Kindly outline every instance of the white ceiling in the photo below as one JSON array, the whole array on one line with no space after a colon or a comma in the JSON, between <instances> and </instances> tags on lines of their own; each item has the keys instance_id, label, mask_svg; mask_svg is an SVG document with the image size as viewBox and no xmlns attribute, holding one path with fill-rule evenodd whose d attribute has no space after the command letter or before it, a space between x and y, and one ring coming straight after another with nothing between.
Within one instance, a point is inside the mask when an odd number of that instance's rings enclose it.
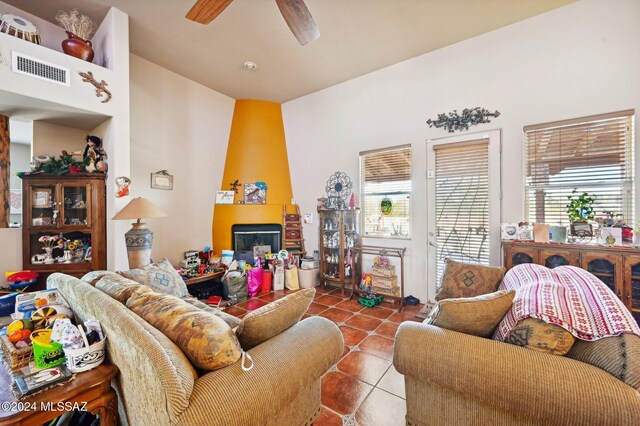
<instances>
[{"instance_id":1,"label":"white ceiling","mask_svg":"<svg viewBox=\"0 0 640 426\"><path fill-rule=\"evenodd\" d=\"M274 0L236 0L210 24L205 26L183 18L195 0L50 0L43 1L22 0L3 0L8 3L51 22L57 11L77 8L100 23L110 6L116 7L130 16L130 52L235 99L257 99L285 102L399 62L519 21L575 1L565 0L305 0L320 30L320 38L304 47L300 46L284 21ZM256 71L245 71L241 65L248 60L258 63Z\"/></svg>"}]
</instances>

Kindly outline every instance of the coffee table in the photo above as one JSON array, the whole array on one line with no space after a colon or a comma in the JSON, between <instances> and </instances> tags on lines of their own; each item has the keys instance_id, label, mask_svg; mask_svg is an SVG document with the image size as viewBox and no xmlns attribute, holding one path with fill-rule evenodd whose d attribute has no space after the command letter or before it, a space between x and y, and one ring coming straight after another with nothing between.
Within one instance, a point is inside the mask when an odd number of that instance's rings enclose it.
<instances>
[{"instance_id":1,"label":"coffee table","mask_svg":"<svg viewBox=\"0 0 640 426\"><path fill-rule=\"evenodd\" d=\"M11 394L8 398L6 392L0 406L0 426L42 424L59 416L63 413L74 409L85 410L100 416L100 424L104 426L115 426L117 422L117 397L115 392L111 387L111 381L118 372L117 366L103 364L91 370L76 374L76 378L67 383L37 394L20 401L16 401ZM1 374L0 379L0 386L6 390L11 385L9 376ZM23 411L4 411L12 408L23 408Z\"/></svg>"}]
</instances>

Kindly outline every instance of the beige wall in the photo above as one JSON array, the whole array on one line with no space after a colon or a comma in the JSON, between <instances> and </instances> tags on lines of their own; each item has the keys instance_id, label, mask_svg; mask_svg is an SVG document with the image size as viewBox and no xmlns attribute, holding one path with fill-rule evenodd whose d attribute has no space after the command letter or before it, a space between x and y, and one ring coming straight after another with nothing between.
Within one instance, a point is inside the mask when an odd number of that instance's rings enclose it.
<instances>
[{"instance_id":1,"label":"beige wall","mask_svg":"<svg viewBox=\"0 0 640 426\"><path fill-rule=\"evenodd\" d=\"M143 196L167 213L168 217L145 220L154 233L153 260L167 257L176 266L183 257L183 252L190 249L201 249L206 245L211 246L211 221L216 193L222 178L234 105L234 100L132 54L130 59L131 71L131 187L131 197ZM173 190L150 189L150 174L165 169L174 176ZM107 188L108 197L115 191L115 188ZM116 244L125 245L124 238Z\"/></svg>"},{"instance_id":2,"label":"beige wall","mask_svg":"<svg viewBox=\"0 0 640 426\"><path fill-rule=\"evenodd\" d=\"M40 121L33 121L33 155L45 155L58 158L63 150L70 152L79 151L83 151L86 145L85 138L87 134L87 130L78 129Z\"/></svg>"},{"instance_id":3,"label":"beige wall","mask_svg":"<svg viewBox=\"0 0 640 426\"><path fill-rule=\"evenodd\" d=\"M412 237L411 241L368 239L367 244L408 246L407 293L424 299L435 294L435 283L427 284L427 255L426 140L451 135L440 129L429 129L426 120L440 113L478 106L500 111L502 115L488 124L472 127L469 132L502 129L502 222L517 222L524 219L522 127L526 125L633 108L640 112L640 51L638 43L640 39L640 2L583 0L527 20L389 67L284 104L283 112L294 194L304 212L316 212L316 199L324 193L324 184L331 173L340 170L351 176L358 188L358 155L360 151L411 143L413 152ZM318 246L317 215L314 225L305 225L304 232L308 250ZM499 229L492 229L492 237L499 238Z\"/></svg>"}]
</instances>

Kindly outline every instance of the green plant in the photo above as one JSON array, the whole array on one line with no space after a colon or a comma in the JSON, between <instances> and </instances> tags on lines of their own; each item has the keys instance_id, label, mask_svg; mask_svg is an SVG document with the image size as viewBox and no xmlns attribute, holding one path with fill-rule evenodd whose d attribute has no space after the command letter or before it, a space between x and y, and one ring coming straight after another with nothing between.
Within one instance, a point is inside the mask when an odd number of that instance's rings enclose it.
<instances>
[{"instance_id":1,"label":"green plant","mask_svg":"<svg viewBox=\"0 0 640 426\"><path fill-rule=\"evenodd\" d=\"M47 173L50 173L58 175L63 175L70 172L75 168L75 172L86 172L85 166L90 162L88 157L83 160L77 161L70 155L61 155L59 159L52 157L46 162L41 165L41 170Z\"/></svg>"},{"instance_id":2,"label":"green plant","mask_svg":"<svg viewBox=\"0 0 640 426\"><path fill-rule=\"evenodd\" d=\"M591 194L584 192L578 196L578 190L574 188L571 195L567 197L569 201L566 206L569 219L572 222L586 222L590 220L592 221L595 219L593 206L595 202L596 198L595 194Z\"/></svg>"}]
</instances>

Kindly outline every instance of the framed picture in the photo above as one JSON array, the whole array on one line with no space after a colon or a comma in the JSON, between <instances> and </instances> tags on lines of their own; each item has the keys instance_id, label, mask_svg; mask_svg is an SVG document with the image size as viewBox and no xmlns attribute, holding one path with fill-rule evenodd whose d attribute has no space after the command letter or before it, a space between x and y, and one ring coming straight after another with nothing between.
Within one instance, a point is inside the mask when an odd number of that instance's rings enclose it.
<instances>
[{"instance_id":1,"label":"framed picture","mask_svg":"<svg viewBox=\"0 0 640 426\"><path fill-rule=\"evenodd\" d=\"M32 206L36 208L46 208L51 206L51 201L52 201L51 197L52 191L50 188L33 188L33 199Z\"/></svg>"},{"instance_id":2,"label":"framed picture","mask_svg":"<svg viewBox=\"0 0 640 426\"><path fill-rule=\"evenodd\" d=\"M244 184L244 200L245 204L266 204L266 190L258 186L254 183L250 183L248 184Z\"/></svg>"},{"instance_id":3,"label":"framed picture","mask_svg":"<svg viewBox=\"0 0 640 426\"><path fill-rule=\"evenodd\" d=\"M169 174L165 171L161 171L159 172L151 174L151 188L154 189L173 190L173 176Z\"/></svg>"},{"instance_id":4,"label":"framed picture","mask_svg":"<svg viewBox=\"0 0 640 426\"><path fill-rule=\"evenodd\" d=\"M588 237L593 237L592 225L588 223L584 222L575 222L571 224L571 236Z\"/></svg>"},{"instance_id":5,"label":"framed picture","mask_svg":"<svg viewBox=\"0 0 640 426\"><path fill-rule=\"evenodd\" d=\"M622 236L622 228L604 227L601 232L601 237L602 243L610 246L619 245L623 245Z\"/></svg>"},{"instance_id":6,"label":"framed picture","mask_svg":"<svg viewBox=\"0 0 640 426\"><path fill-rule=\"evenodd\" d=\"M518 239L518 230L519 228L517 223L503 223L505 224L501 224L501 239L504 240L514 240Z\"/></svg>"},{"instance_id":7,"label":"framed picture","mask_svg":"<svg viewBox=\"0 0 640 426\"><path fill-rule=\"evenodd\" d=\"M10 214L22 214L22 191L19 189L10 189Z\"/></svg>"},{"instance_id":8,"label":"framed picture","mask_svg":"<svg viewBox=\"0 0 640 426\"><path fill-rule=\"evenodd\" d=\"M235 191L217 191L216 194L216 204L233 204L234 202Z\"/></svg>"}]
</instances>

